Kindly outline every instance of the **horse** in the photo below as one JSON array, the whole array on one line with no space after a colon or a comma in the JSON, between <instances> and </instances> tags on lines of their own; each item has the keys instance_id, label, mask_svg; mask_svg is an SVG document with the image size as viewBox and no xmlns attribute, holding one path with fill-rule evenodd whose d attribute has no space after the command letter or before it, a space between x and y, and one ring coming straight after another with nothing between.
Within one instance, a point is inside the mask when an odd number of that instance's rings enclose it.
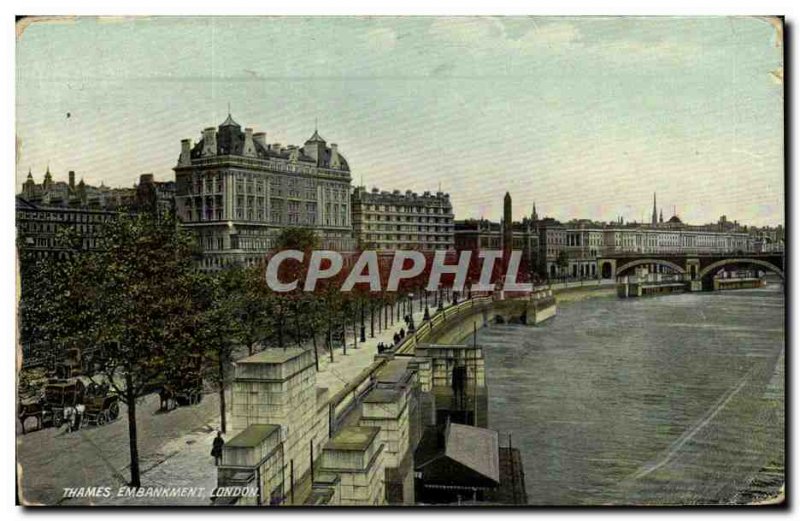
<instances>
[{"instance_id":1,"label":"horse","mask_svg":"<svg viewBox=\"0 0 800 521\"><path fill-rule=\"evenodd\" d=\"M65 432L72 432L80 429L83 423L85 411L85 405L81 404L79 404L72 406L64 407L64 422L66 426Z\"/></svg>"},{"instance_id":2,"label":"horse","mask_svg":"<svg viewBox=\"0 0 800 521\"><path fill-rule=\"evenodd\" d=\"M168 412L173 409L177 408L176 394L174 390L170 387L164 384L159 390L160 406L159 410Z\"/></svg>"}]
</instances>

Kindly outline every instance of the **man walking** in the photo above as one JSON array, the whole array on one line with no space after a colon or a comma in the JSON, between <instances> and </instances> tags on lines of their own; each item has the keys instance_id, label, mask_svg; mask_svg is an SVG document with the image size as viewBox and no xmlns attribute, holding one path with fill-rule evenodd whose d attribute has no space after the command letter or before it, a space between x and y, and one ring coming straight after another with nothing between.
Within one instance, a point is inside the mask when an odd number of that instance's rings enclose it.
<instances>
[{"instance_id":1,"label":"man walking","mask_svg":"<svg viewBox=\"0 0 800 521\"><path fill-rule=\"evenodd\" d=\"M215 465L218 467L221 459L222 451L224 445L224 441L221 434L221 431L217 431L217 435L213 441L213 445L212 449L211 454L215 459Z\"/></svg>"}]
</instances>

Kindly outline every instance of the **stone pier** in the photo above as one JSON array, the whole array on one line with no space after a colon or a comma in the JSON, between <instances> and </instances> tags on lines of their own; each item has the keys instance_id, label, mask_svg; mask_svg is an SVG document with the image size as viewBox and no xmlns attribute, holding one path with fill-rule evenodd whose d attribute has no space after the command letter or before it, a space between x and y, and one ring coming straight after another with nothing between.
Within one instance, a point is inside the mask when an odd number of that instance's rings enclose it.
<instances>
[{"instance_id":1,"label":"stone pier","mask_svg":"<svg viewBox=\"0 0 800 521\"><path fill-rule=\"evenodd\" d=\"M231 408L232 428L234 432L243 431L239 436L244 435L252 427L277 426L282 455L278 472L284 477L284 494L293 489L310 471L311 449L312 443L317 454L327 439L327 415L318 414L315 364L312 351L295 348L282 349L269 349L246 358L235 363ZM224 449L229 450L230 442Z\"/></svg>"},{"instance_id":2,"label":"stone pier","mask_svg":"<svg viewBox=\"0 0 800 521\"><path fill-rule=\"evenodd\" d=\"M251 424L227 443L224 447L220 465L218 469L218 487L247 487L256 491L255 495L248 494L239 498L222 496L216 502L222 504L238 499L237 505L258 505L279 503L284 494L283 457L284 457L280 426L272 424Z\"/></svg>"},{"instance_id":3,"label":"stone pier","mask_svg":"<svg viewBox=\"0 0 800 521\"><path fill-rule=\"evenodd\" d=\"M377 506L385 504L384 475L385 468L384 459L384 446L380 440L380 429L376 427L344 427L324 446L321 464L321 469L324 474L334 474L338 476L339 504L346 506L366 505Z\"/></svg>"},{"instance_id":4,"label":"stone pier","mask_svg":"<svg viewBox=\"0 0 800 521\"><path fill-rule=\"evenodd\" d=\"M380 440L384 444L386 473L384 479L386 487L386 499L389 504L403 504L410 505L414 503L413 461L413 450L421 437L422 425L416 425L412 433L411 418L417 423L422 423L422 394L418 387L417 373L410 357L391 359L375 376L375 387L363 398L360 423L361 426L380 428Z\"/></svg>"}]
</instances>

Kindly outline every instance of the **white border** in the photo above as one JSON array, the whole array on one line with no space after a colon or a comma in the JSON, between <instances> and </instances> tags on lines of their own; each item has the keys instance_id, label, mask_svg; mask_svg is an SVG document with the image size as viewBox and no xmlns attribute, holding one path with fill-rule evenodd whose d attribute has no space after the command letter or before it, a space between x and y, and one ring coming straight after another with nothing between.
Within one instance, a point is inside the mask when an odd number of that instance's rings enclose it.
<instances>
[{"instance_id":1,"label":"white border","mask_svg":"<svg viewBox=\"0 0 800 521\"><path fill-rule=\"evenodd\" d=\"M0 58L3 114L7 116L0 128L0 156L6 177L0 208L0 244L7 245L0 257L0 271L4 276L6 290L1 293L0 331L3 335L6 364L0 414L6 426L1 432L4 454L14 455L15 440L12 427L14 416L14 387L12 355L14 347L14 249L15 234L13 197L15 184L14 116L14 14L138 15L267 15L358 15L469 15L473 14L542 15L739 15L747 14L784 15L796 31L800 2L785 0L742 1L728 0L649 2L645 0L603 1L560 0L556 2L534 3L507 0L440 2L409 0L326 2L318 0L295 0L273 4L226 0L222 2L192 2L168 4L157 0L115 3L96 0L48 1L11 0L1 6L2 54ZM417 519L472 517L491 515L527 515L542 519L598 515L640 515L644 512L635 510L527 511L487 511L463 509L438 511L368 510L363 512L323 510L319 512L256 512L249 510L245 515L290 516L297 519L321 515L341 517L354 515L381 516L413 516ZM37 518L55 518L66 515L75 516L119 515L151 518L243 515L239 512L206 510L89 511L83 509L71 512L63 510L36 512ZM3 513L15 519L32 513L13 506L15 483L11 457L7 457L0 472ZM706 510L667 510L649 513L688 520L731 515L734 511ZM786 222L791 232L790 245L797 244L796 221L789 212ZM799 356L793 349L797 342L792 342L789 374L796 376ZM787 77L796 70L796 52L790 52ZM792 392L790 417L793 421L797 416L798 402ZM789 468L796 471L797 446L792 446ZM797 152L797 128L786 148ZM790 100L797 102L797 81L791 81ZM790 201L798 201L796 182L791 185ZM792 305L790 321L797 325L798 310ZM757 515L764 512L738 510L734 515ZM793 257L791 268L793 273L799 261ZM797 432L790 426L788 433ZM788 122L794 114L788 114Z\"/></svg>"}]
</instances>

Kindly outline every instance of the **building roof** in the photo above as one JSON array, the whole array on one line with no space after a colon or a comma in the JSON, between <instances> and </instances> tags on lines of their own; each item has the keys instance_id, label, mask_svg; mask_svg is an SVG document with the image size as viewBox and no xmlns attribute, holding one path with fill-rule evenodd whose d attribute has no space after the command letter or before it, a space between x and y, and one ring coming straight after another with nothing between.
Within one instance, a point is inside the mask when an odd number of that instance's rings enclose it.
<instances>
[{"instance_id":1,"label":"building roof","mask_svg":"<svg viewBox=\"0 0 800 521\"><path fill-rule=\"evenodd\" d=\"M447 426L427 427L414 453L415 471L421 472L423 483L428 484L437 484L453 487L496 487L500 481L499 444L497 431L448 422Z\"/></svg>"},{"instance_id":2,"label":"building roof","mask_svg":"<svg viewBox=\"0 0 800 521\"><path fill-rule=\"evenodd\" d=\"M268 424L252 424L232 439L226 443L228 447L251 448L256 447L274 433L280 429L280 425Z\"/></svg>"},{"instance_id":3,"label":"building roof","mask_svg":"<svg viewBox=\"0 0 800 521\"><path fill-rule=\"evenodd\" d=\"M38 209L38 206L19 195L17 195L15 199L15 205L17 209Z\"/></svg>"},{"instance_id":4,"label":"building roof","mask_svg":"<svg viewBox=\"0 0 800 521\"><path fill-rule=\"evenodd\" d=\"M308 143L312 142L322 143L326 143L326 141L319 135L317 130L315 129L314 133L313 134L310 139L305 142Z\"/></svg>"},{"instance_id":5,"label":"building roof","mask_svg":"<svg viewBox=\"0 0 800 521\"><path fill-rule=\"evenodd\" d=\"M220 126L221 127L226 127L231 126L240 128L240 125L233 120L231 114L229 113L226 119Z\"/></svg>"},{"instance_id":6,"label":"building roof","mask_svg":"<svg viewBox=\"0 0 800 521\"><path fill-rule=\"evenodd\" d=\"M500 479L499 460L499 448L498 433L492 430L454 423L449 423L446 435L446 441L445 456L450 458L480 474L499 483Z\"/></svg>"},{"instance_id":7,"label":"building roof","mask_svg":"<svg viewBox=\"0 0 800 521\"><path fill-rule=\"evenodd\" d=\"M240 126L229 114L225 121L218 127L216 135L216 155L243 156L245 135ZM317 160L303 153L303 149L295 146L289 146L281 148L267 145L254 139L255 157L262 159L281 159L286 160L295 159L291 157L294 150L297 154L296 160L301 163L310 163L317 164ZM331 164L333 153L330 147L325 146L321 154L321 167L332 168ZM202 158L205 139L201 138L191 149L190 154L191 159L197 159ZM345 171L349 171L348 161L337 151L339 165L334 168ZM325 141L316 130L307 143L311 142L325 145Z\"/></svg>"},{"instance_id":8,"label":"building roof","mask_svg":"<svg viewBox=\"0 0 800 521\"><path fill-rule=\"evenodd\" d=\"M674 215L667 221L670 223L682 223L681 219L676 215Z\"/></svg>"}]
</instances>

